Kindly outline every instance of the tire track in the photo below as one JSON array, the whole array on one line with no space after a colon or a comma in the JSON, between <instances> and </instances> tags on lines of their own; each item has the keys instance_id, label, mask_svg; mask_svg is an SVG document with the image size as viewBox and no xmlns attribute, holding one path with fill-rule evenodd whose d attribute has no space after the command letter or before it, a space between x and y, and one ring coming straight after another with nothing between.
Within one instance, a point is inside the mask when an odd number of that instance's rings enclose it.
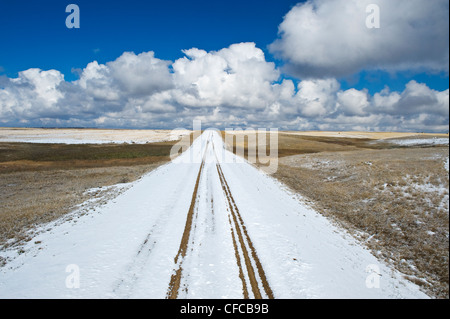
<instances>
[{"instance_id":1,"label":"tire track","mask_svg":"<svg viewBox=\"0 0 450 319\"><path fill-rule=\"evenodd\" d=\"M263 295L260 288L261 284L266 297L273 300L273 293L268 282L264 271L253 244L249 236L243 220L240 214L239 210L231 193L230 189L216 155L217 162L216 166L223 189L228 202L231 213L231 218L229 215L229 219L237 263L239 268L239 276L242 282L244 298L249 299L249 293L246 282L244 278L244 273L240 258L240 252L242 253L247 277L250 284L253 295L256 299L262 299Z\"/></svg>"},{"instance_id":2,"label":"tire track","mask_svg":"<svg viewBox=\"0 0 450 319\"><path fill-rule=\"evenodd\" d=\"M246 281L245 279L240 256L239 251L236 240L232 224L230 215L229 214L228 219L230 224L230 228L231 232L233 245L235 253L235 255L239 271L239 277L241 280L243 289L243 293L244 299L249 299L249 295Z\"/></svg>"},{"instance_id":3,"label":"tire track","mask_svg":"<svg viewBox=\"0 0 450 319\"><path fill-rule=\"evenodd\" d=\"M211 142L216 161L216 167L219 178L228 205L228 219L235 256L241 282L244 299L254 298L259 299L267 298L273 299L273 293L268 282L264 271L253 244L250 238L245 225L222 170L213 144ZM193 231L195 230L195 211L198 201L198 191L200 182L205 165L207 150L211 140L208 139L194 188L190 206L188 212L185 226L178 252L174 259L175 268L170 280L166 296L167 299L176 299L179 294L183 276L183 265L189 246Z\"/></svg>"},{"instance_id":4,"label":"tire track","mask_svg":"<svg viewBox=\"0 0 450 319\"><path fill-rule=\"evenodd\" d=\"M187 218L179 249L174 261L178 267L175 272L171 277L168 290L166 297L168 299L177 299L179 291L181 282L183 269L182 264L187 252L188 248L189 240L191 233L193 223L195 204L196 206L198 189L202 173L205 163L205 158L209 143L208 139L206 146L201 165L198 174L195 185L194 190L192 197L190 206L188 211Z\"/></svg>"}]
</instances>

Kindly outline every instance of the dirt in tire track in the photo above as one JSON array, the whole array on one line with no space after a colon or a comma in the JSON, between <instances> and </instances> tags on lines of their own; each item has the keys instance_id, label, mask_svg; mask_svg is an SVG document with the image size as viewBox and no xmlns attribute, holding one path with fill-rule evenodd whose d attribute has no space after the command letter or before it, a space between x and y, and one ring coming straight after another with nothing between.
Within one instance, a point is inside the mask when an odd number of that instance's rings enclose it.
<instances>
[{"instance_id":1,"label":"dirt in tire track","mask_svg":"<svg viewBox=\"0 0 450 319\"><path fill-rule=\"evenodd\" d=\"M254 297L257 299L262 299L263 297L260 290L257 278L258 275L265 293L269 299L273 299L274 297L268 282L264 271L253 244L249 236L242 218L226 181L222 170L219 163L216 164L217 170L225 194L228 201L231 214L238 239L244 258L247 273ZM242 267L237 249L236 240L234 239L235 233L231 228L233 239L237 262L240 270L240 275L242 274ZM248 299L248 293L245 280L240 276L243 284L243 288L244 298ZM255 273L252 263L252 259L258 271ZM247 247L248 246L251 254L249 254Z\"/></svg>"},{"instance_id":2,"label":"dirt in tire track","mask_svg":"<svg viewBox=\"0 0 450 319\"><path fill-rule=\"evenodd\" d=\"M242 283L243 289L243 293L244 299L249 299L248 289L244 275L238 248L233 228L230 215L229 214L228 218L230 225L230 230L231 232L233 245L235 253L235 256L237 263L239 271L239 277Z\"/></svg>"},{"instance_id":3,"label":"dirt in tire track","mask_svg":"<svg viewBox=\"0 0 450 319\"><path fill-rule=\"evenodd\" d=\"M216 167L223 192L225 196L228 208L228 219L236 261L239 271L239 277L242 284L242 290L244 299L248 299L253 296L256 300L266 298L273 299L273 293L268 282L264 271L255 249L236 204L215 153L214 145L211 142L213 151L216 156ZM183 265L190 243L190 238L192 233L195 229L195 210L198 200L198 191L200 182L205 165L205 161L208 148L210 143L208 140L203 156L199 171L197 177L185 225L178 252L174 259L175 268L170 280L166 296L167 299L176 299L179 295L183 278Z\"/></svg>"},{"instance_id":4,"label":"dirt in tire track","mask_svg":"<svg viewBox=\"0 0 450 319\"><path fill-rule=\"evenodd\" d=\"M181 282L183 268L182 267L182 262L186 254L189 242L190 235L191 233L194 215L194 210L197 198L198 189L202 173L205 164L205 160L206 152L209 144L208 140L196 181L192 197L190 206L188 212L185 226L180 245L177 255L175 257L174 261L178 268L172 276L169 285L168 291L166 297L168 299L177 299Z\"/></svg>"}]
</instances>

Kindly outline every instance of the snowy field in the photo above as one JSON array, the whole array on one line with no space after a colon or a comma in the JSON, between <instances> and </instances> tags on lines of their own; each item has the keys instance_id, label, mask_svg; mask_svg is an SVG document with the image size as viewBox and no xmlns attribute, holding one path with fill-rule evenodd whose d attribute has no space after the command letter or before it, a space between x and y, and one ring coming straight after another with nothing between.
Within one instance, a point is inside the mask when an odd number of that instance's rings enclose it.
<instances>
[{"instance_id":1,"label":"snowy field","mask_svg":"<svg viewBox=\"0 0 450 319\"><path fill-rule=\"evenodd\" d=\"M72 219L42 226L39 233L20 250L1 251L1 255L11 261L0 269L0 298L258 298L428 298L416 285L402 278L401 274L383 264L343 230L337 227L305 204L301 198L287 190L282 184L224 149L224 145L219 134L206 131L191 147L174 161L162 166L127 186L126 190L113 200L81 216L75 211Z\"/></svg>"},{"instance_id":2,"label":"snowy field","mask_svg":"<svg viewBox=\"0 0 450 319\"><path fill-rule=\"evenodd\" d=\"M340 132L332 131L288 131L282 133L286 134L304 136L329 137L347 138L364 139L384 140L387 139L404 139L417 137L427 139L434 138L432 137L447 138L448 140L448 134L417 133L397 132L373 132L351 131L344 131Z\"/></svg>"},{"instance_id":3,"label":"snowy field","mask_svg":"<svg viewBox=\"0 0 450 319\"><path fill-rule=\"evenodd\" d=\"M441 138L435 137L433 138L420 138L398 139L390 139L386 140L387 142L399 145L406 146L425 146L429 145L438 146L442 146L449 145L449 138Z\"/></svg>"},{"instance_id":4,"label":"snowy field","mask_svg":"<svg viewBox=\"0 0 450 319\"><path fill-rule=\"evenodd\" d=\"M146 144L147 143L178 140L180 137L191 133L191 131L185 130L118 130L96 129L40 129L0 128L0 142L15 142L38 143L84 144L126 143Z\"/></svg>"}]
</instances>

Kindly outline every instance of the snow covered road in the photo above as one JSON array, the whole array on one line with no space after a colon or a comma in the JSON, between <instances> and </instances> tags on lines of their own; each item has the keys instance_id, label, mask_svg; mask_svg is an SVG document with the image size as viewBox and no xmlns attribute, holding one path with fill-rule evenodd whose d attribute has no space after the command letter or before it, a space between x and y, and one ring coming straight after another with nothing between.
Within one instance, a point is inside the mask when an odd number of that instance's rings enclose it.
<instances>
[{"instance_id":1,"label":"snow covered road","mask_svg":"<svg viewBox=\"0 0 450 319\"><path fill-rule=\"evenodd\" d=\"M427 298L418 287L402 278L400 274L382 264L368 251L343 231L303 203L299 197L289 191L280 183L226 150L219 133L207 130L177 159L149 173L112 201L99 209L68 222L46 225L42 232L26 245L21 254L9 251L0 253L6 256L18 255L0 270L0 298L255 298Z\"/></svg>"}]
</instances>

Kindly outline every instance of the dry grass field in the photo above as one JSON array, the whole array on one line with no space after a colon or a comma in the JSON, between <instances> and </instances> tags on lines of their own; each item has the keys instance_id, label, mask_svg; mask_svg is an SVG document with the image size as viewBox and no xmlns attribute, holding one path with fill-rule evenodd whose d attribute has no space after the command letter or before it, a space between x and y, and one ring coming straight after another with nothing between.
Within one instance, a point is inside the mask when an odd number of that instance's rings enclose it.
<instances>
[{"instance_id":1,"label":"dry grass field","mask_svg":"<svg viewBox=\"0 0 450 319\"><path fill-rule=\"evenodd\" d=\"M309 201L314 208L348 230L355 237L365 244L373 253L405 274L408 279L421 285L428 294L437 298L449 298L449 185L448 172L445 167L445 160L448 164L449 146L407 146L389 143L385 138L409 137L404 135L386 134L381 141L369 135L342 134L350 137L337 137L330 134L305 135L280 132L278 136L279 150L279 158L278 169L274 176ZM235 153L239 148L244 148L248 157L247 142L233 145ZM433 137L448 138L448 135L427 135L428 139Z\"/></svg>"},{"instance_id":2,"label":"dry grass field","mask_svg":"<svg viewBox=\"0 0 450 319\"><path fill-rule=\"evenodd\" d=\"M71 145L61 144L7 143L0 143L0 247L6 247L20 244L31 239L30 232L35 226L53 221L66 214L86 201L95 198L101 203L118 194L118 188L108 186L131 182L164 163L170 160L169 154L173 144L178 141L141 144L75 144ZM88 191L94 188L98 189L93 193Z\"/></svg>"}]
</instances>

